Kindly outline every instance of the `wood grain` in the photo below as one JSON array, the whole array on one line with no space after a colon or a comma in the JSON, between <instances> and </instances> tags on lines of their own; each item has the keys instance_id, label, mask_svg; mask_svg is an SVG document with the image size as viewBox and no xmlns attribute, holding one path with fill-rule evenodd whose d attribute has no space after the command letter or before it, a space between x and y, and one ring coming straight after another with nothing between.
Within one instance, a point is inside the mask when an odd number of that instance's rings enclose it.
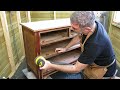
<instances>
[{"instance_id":1,"label":"wood grain","mask_svg":"<svg viewBox=\"0 0 120 90\"><path fill-rule=\"evenodd\" d=\"M66 27L70 26L70 20L68 17L67 19L63 19L51 20L39 21L35 22L23 23L20 24L26 27L35 32L40 31L38 32L45 30L53 29L58 28Z\"/></svg>"},{"instance_id":2,"label":"wood grain","mask_svg":"<svg viewBox=\"0 0 120 90\"><path fill-rule=\"evenodd\" d=\"M73 63L77 61L80 55L80 49L77 49L70 51L62 54L48 59L49 60L56 63L64 63L69 64ZM49 75L54 73L57 71L53 70L48 70L50 71L43 71L44 76L49 74Z\"/></svg>"}]
</instances>

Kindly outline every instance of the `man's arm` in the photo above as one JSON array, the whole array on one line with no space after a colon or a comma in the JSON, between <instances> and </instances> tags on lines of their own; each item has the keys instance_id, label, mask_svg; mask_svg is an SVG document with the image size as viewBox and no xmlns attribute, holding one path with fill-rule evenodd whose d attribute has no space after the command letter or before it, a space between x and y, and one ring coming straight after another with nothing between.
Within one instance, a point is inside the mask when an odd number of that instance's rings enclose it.
<instances>
[{"instance_id":1,"label":"man's arm","mask_svg":"<svg viewBox=\"0 0 120 90\"><path fill-rule=\"evenodd\" d=\"M74 37L69 44L65 47L66 49L66 50L76 44L80 42L80 40L79 35L78 35Z\"/></svg>"},{"instance_id":2,"label":"man's arm","mask_svg":"<svg viewBox=\"0 0 120 90\"><path fill-rule=\"evenodd\" d=\"M78 35L74 37L68 45L64 48L56 48L55 52L61 53L59 52L65 52L67 49L80 42L80 40L79 35Z\"/></svg>"},{"instance_id":3,"label":"man's arm","mask_svg":"<svg viewBox=\"0 0 120 90\"><path fill-rule=\"evenodd\" d=\"M45 61L45 65L39 69L44 69L48 70L51 69L64 72L69 73L77 73L84 69L88 64L83 64L78 61L73 65L72 64L64 65L55 64L48 62L50 61Z\"/></svg>"},{"instance_id":4,"label":"man's arm","mask_svg":"<svg viewBox=\"0 0 120 90\"><path fill-rule=\"evenodd\" d=\"M84 69L87 65L88 64L83 64L78 61L77 60L76 64L72 65L73 64L69 65L61 65L53 64L52 67L53 69L64 72L69 73L77 73Z\"/></svg>"}]
</instances>

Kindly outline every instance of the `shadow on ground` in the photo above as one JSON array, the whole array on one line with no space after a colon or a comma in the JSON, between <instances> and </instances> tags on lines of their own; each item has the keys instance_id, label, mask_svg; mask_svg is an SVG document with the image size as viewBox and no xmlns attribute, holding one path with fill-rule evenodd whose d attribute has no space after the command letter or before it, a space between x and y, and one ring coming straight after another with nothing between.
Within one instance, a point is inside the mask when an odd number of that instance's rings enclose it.
<instances>
[{"instance_id":1,"label":"shadow on ground","mask_svg":"<svg viewBox=\"0 0 120 90\"><path fill-rule=\"evenodd\" d=\"M26 62L24 59L23 61L18 68L15 73L11 78L12 79L27 79L23 72L21 71L27 67Z\"/></svg>"},{"instance_id":2,"label":"shadow on ground","mask_svg":"<svg viewBox=\"0 0 120 90\"><path fill-rule=\"evenodd\" d=\"M27 79L27 78L22 71L24 69L27 67L26 62L24 59L23 61L18 68L15 73L11 78L12 79ZM53 75L51 76L56 78L62 76L62 72L58 72L58 73L55 74L57 75ZM117 65L118 72L117 72L116 76L120 77L120 67Z\"/></svg>"}]
</instances>

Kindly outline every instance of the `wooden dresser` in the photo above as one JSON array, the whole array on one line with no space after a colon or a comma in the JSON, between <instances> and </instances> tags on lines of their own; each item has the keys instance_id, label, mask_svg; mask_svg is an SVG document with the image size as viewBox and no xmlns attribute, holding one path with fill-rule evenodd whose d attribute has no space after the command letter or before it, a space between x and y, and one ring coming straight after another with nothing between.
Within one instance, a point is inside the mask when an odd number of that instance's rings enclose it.
<instances>
[{"instance_id":1,"label":"wooden dresser","mask_svg":"<svg viewBox=\"0 0 120 90\"><path fill-rule=\"evenodd\" d=\"M39 55L41 55L47 59L48 60L50 60L54 62L72 63L74 63L78 58L80 54L80 45L78 44L68 49L66 52L62 53L57 53L56 54L55 49L61 47L65 47L71 40L75 35L76 37L76 33L69 29L70 27L70 19L68 18L66 19L59 19L53 20L41 21L33 22L21 23L22 27L23 36L25 51L26 58L27 68L33 72L38 79L42 79L45 78L50 75L58 71L52 70L47 71L41 70L43 71L39 70L39 68L35 63L34 59Z\"/></svg>"}]
</instances>

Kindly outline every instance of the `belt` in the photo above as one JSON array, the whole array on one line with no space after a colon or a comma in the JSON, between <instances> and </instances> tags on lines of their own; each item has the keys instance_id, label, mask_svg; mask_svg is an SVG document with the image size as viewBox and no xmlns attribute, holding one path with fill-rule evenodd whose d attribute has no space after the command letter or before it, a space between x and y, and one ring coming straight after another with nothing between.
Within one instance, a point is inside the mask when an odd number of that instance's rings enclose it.
<instances>
[{"instance_id":1,"label":"belt","mask_svg":"<svg viewBox=\"0 0 120 90\"><path fill-rule=\"evenodd\" d=\"M103 79L114 79L118 71L117 68L113 76L109 77L103 77ZM115 58L112 63L106 66L108 67L114 64L115 60Z\"/></svg>"},{"instance_id":2,"label":"belt","mask_svg":"<svg viewBox=\"0 0 120 90\"><path fill-rule=\"evenodd\" d=\"M117 74L118 71L117 68L113 76L109 77L103 77L103 79L115 79L116 74Z\"/></svg>"},{"instance_id":3,"label":"belt","mask_svg":"<svg viewBox=\"0 0 120 90\"><path fill-rule=\"evenodd\" d=\"M115 58L113 61L113 62L106 66L104 67L111 67L109 66L113 65L116 60Z\"/></svg>"},{"instance_id":4,"label":"belt","mask_svg":"<svg viewBox=\"0 0 120 90\"><path fill-rule=\"evenodd\" d=\"M114 62L117 60L115 59L111 62L113 63L108 64L110 65L102 66L98 65L94 63L93 62L93 66L94 64L100 67L106 67L107 68L114 64Z\"/></svg>"}]
</instances>

